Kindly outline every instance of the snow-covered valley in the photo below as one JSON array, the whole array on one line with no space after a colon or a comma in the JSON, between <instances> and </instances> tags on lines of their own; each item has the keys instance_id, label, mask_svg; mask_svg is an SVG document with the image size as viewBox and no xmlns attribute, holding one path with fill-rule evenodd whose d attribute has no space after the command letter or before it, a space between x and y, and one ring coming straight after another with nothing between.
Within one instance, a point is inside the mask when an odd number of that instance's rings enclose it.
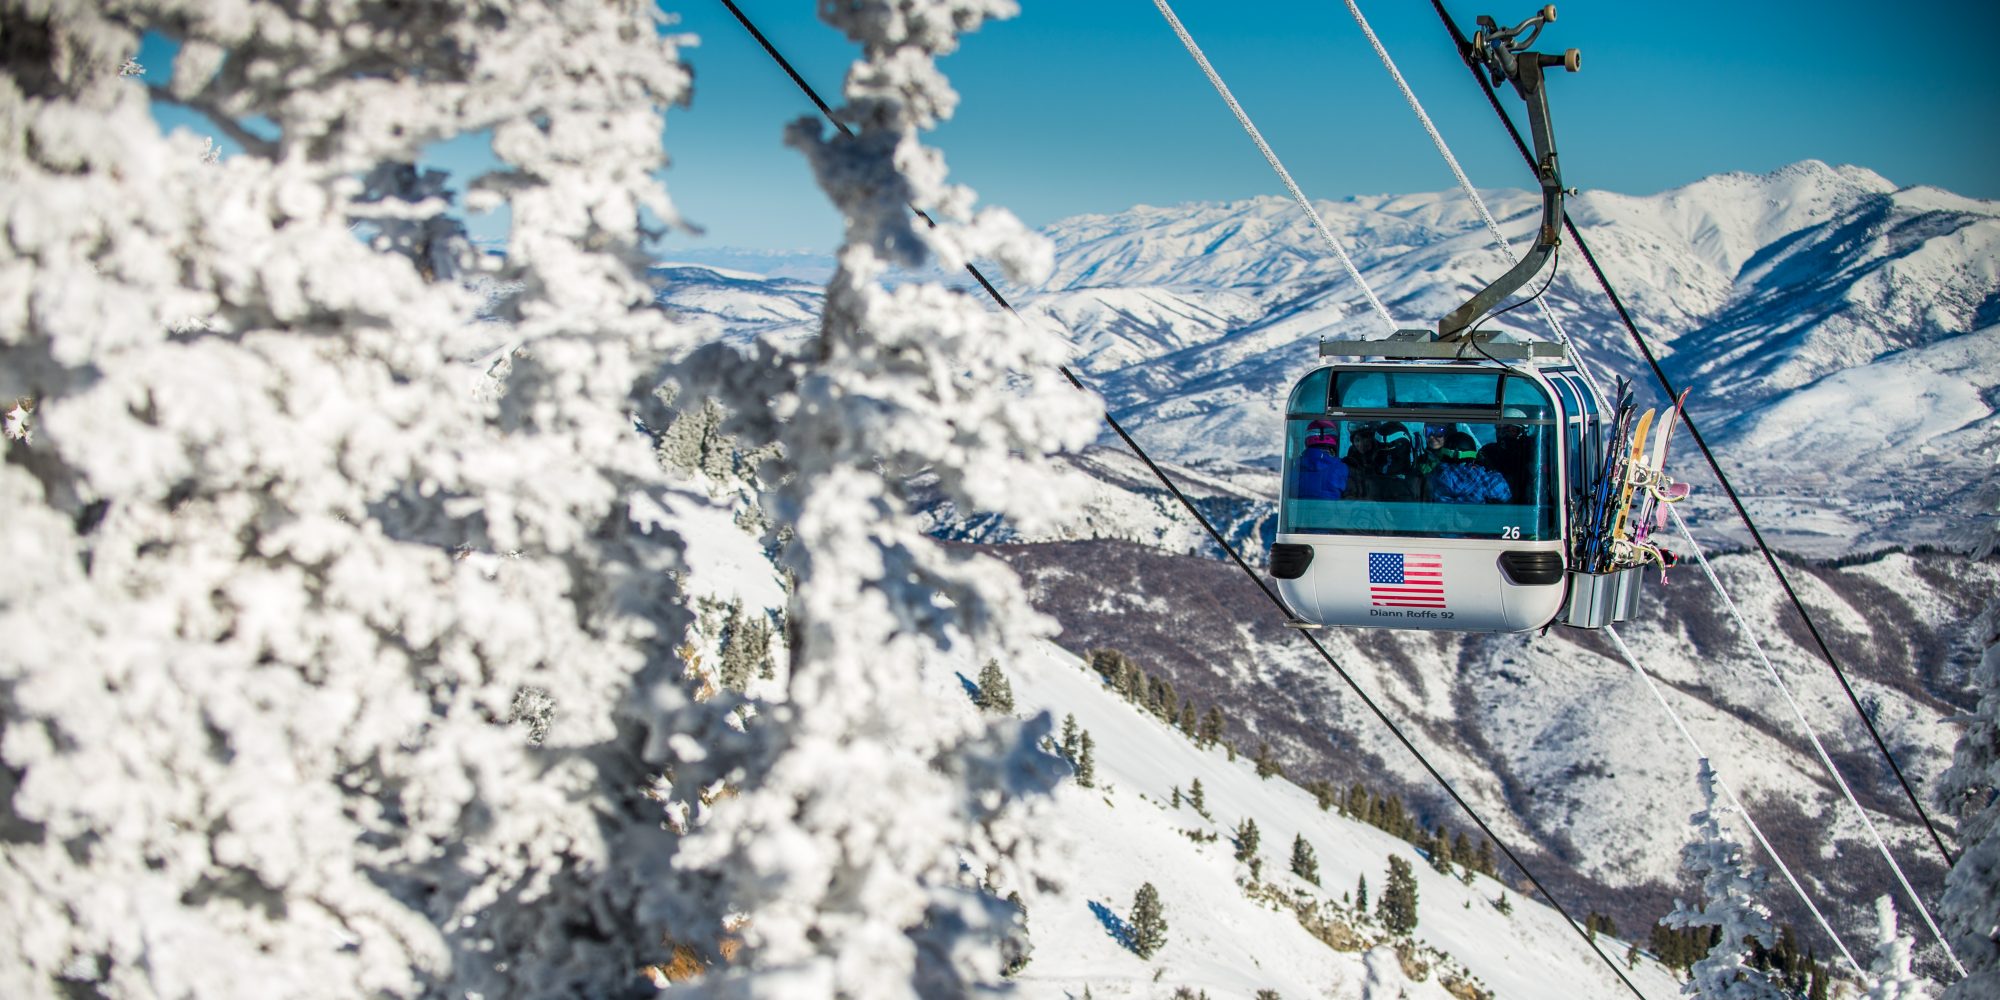
<instances>
[{"instance_id":1,"label":"snow-covered valley","mask_svg":"<svg viewBox=\"0 0 2000 1000\"><path fill-rule=\"evenodd\" d=\"M1992 517L2000 366L1990 350L2000 307L2000 206L1925 189L1900 189L1867 170L1805 162L1765 176L1726 175L1646 198L1591 191L1571 211L1676 382L1697 386L1690 408L1790 569L1899 762L1921 790L1946 765L1968 697L1972 616L2000 583L2000 570L1945 550L1987 529ZM1338 266L1320 256L1290 203L1271 200L1131 210L1058 223L1055 276L1014 298L1030 321L1067 332L1080 370L1195 503L1256 564L1271 534L1278 399L1324 336L1373 336L1376 321ZM1560 629L1544 637L1457 637L1358 632L1328 636L1334 654L1557 890L1630 926L1647 926L1671 906L1687 816L1699 805L1694 756L1643 684L1602 636ZM1029 581L1037 606L1063 623L1062 649L1117 648L1206 703L1227 706L1240 747L1265 740L1298 779L1384 778L1430 822L1463 823L1425 774L1271 610L1139 462L1110 440L1067 461L1088 499L1034 531L942 502L925 510L931 532L1002 555ZM1715 592L1691 562L1648 590L1649 613L1622 634L1844 937L1869 925L1871 899L1897 885ZM1943 874L1927 835L1789 606L1690 445L1677 470L1698 485L1687 518L1812 724L1929 903ZM1347 199L1318 206L1393 312L1417 321L1447 311L1499 260L1454 194ZM756 284L730 275L733 296L716 297L712 273L689 265L660 287L663 303L733 339L802 336L813 318L766 304ZM1547 299L1592 362L1647 386L1643 363L1573 261ZM1796 895L1775 892L1771 904L1825 955L1834 950ZM1523 193L1492 196L1504 226L1523 232L1539 203ZM809 292L791 284L780 295L799 309Z\"/></svg>"}]
</instances>

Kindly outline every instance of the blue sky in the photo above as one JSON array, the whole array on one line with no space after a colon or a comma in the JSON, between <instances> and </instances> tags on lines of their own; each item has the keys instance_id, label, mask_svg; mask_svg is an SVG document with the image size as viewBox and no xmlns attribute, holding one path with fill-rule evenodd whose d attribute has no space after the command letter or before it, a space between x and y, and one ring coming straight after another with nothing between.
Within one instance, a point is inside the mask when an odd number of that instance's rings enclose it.
<instances>
[{"instance_id":1,"label":"blue sky","mask_svg":"<svg viewBox=\"0 0 2000 1000\"><path fill-rule=\"evenodd\" d=\"M1765 171L1805 158L1867 166L1901 185L1931 184L1984 199L2000 196L2000 62L1976 46L2000 34L2000 5L1608 0L1568 0L1538 47L1582 49L1583 72L1554 79L1551 96L1566 181L1573 186L1647 194L1727 170ZM1023 0L1019 17L986 25L941 64L962 96L957 117L929 137L946 155L955 179L1035 226L1089 212L1283 193L1280 185L1149 0ZM1318 198L1449 189L1450 175L1339 0L1174 0L1174 8L1307 193ZM779 140L785 123L813 109L716 0L665 0L661 6L700 42L682 54L696 71L693 104L667 117L668 189L702 235L676 235L668 247L828 250L839 241L839 225L799 156ZM1362 8L1473 178L1482 187L1527 187L1532 180L1423 0L1370 0ZM855 48L817 21L807 0L737 0L780 49L833 103ZM1456 0L1446 5L1467 29L1476 13L1516 22L1537 7ZM477 141L440 151L436 162L464 171L479 162ZM163 52L141 54L156 73L167 68Z\"/></svg>"},{"instance_id":2,"label":"blue sky","mask_svg":"<svg viewBox=\"0 0 2000 1000\"><path fill-rule=\"evenodd\" d=\"M1726 170L1766 171L1807 157L1870 167L1899 184L1932 184L1977 197L2000 198L2000 62L1975 47L2000 33L2000 5L1568 0L1540 43L1543 49L1581 48L1584 71L1555 79L1551 96L1567 181L1574 186L1648 194ZM957 117L933 135L958 180L1037 226L1085 212L1282 193L1279 183L1148 0L1024 0L1019 17L985 26L942 63L963 98ZM1178 0L1173 7L1305 190L1314 197L1446 189L1454 182L1341 2L1334 0ZM702 43L685 55L697 74L693 107L670 116L668 186L706 234L678 245L827 248L839 231L798 155L779 144L783 123L812 109L716 1L674 0L665 5ZM1372 0L1363 10L1478 185L1528 187L1532 179L1461 64L1427 2ZM738 0L743 9L831 102L853 51L797 0ZM1467 31L1476 13L1516 22L1537 7L1447 2Z\"/></svg>"}]
</instances>

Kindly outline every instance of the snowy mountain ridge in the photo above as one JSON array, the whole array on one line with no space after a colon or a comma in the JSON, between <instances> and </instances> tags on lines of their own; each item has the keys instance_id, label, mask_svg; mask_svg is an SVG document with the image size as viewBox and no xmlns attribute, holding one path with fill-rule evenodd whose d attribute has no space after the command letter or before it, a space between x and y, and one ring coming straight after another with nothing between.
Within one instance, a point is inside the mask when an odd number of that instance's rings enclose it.
<instances>
[{"instance_id":1,"label":"snowy mountain ridge","mask_svg":"<svg viewBox=\"0 0 2000 1000\"><path fill-rule=\"evenodd\" d=\"M1988 514L2000 369L1991 358L2000 298L2000 206L1926 188L1899 189L1870 171L1805 162L1767 175L1727 174L1648 198L1590 192L1572 201L1576 219L1677 382L1698 387L1689 405L1769 537L1794 554L1873 556L1847 568L1802 570L1801 584L1904 765L1924 788L1956 735L1938 721L1963 709L1965 622L1996 581L1990 565L1885 548L1955 540ZM1336 264L1322 258L1288 202L1261 199L1080 217L1049 228L1059 247L1056 276L1015 300L1026 317L1071 331L1080 367L1116 415L1253 560L1268 529L1280 395L1314 360L1310 346L1320 335L1372 335L1380 326ZM1612 648L1595 636L1455 637L1342 632L1330 644L1398 718L1409 719L1485 813L1563 870L1564 891L1596 895L1624 921L1656 919L1674 875L1681 817L1698 805L1680 745L1665 741L1656 707ZM1422 795L1429 783L1258 600L1138 462L1113 446L1070 456L1069 465L1095 481L1090 502L1052 529L1029 536L1002 521L940 506L929 509L932 533L1003 550L1032 584L1037 606L1063 620L1065 649L1117 645L1182 685L1210 690L1302 773L1341 773L1359 760ZM1806 856L1838 861L1820 875L1840 927L1866 923L1865 900L1891 886L1791 718L1767 715L1774 693L1692 566L1648 594L1648 616L1625 635L1747 799ZM1395 315L1412 318L1445 312L1502 263L1461 198L1431 194L1358 198L1319 206ZM1724 554L1715 564L1806 707L1920 885L1935 884L1915 819L1757 559ZM1637 379L1641 363L1571 263L1555 283L1550 305L1593 361ZM761 294L750 282L715 298L699 280L661 289L663 302L733 338L799 336L809 318L761 319L735 296ZM1689 452L1678 469L1698 485L1687 515L1711 545L1737 539L1719 489L1696 470ZM1538 206L1527 194L1500 193L1490 201L1509 233L1525 233Z\"/></svg>"},{"instance_id":2,"label":"snowy mountain ridge","mask_svg":"<svg viewBox=\"0 0 2000 1000\"><path fill-rule=\"evenodd\" d=\"M1694 387L1688 408L1772 533L1794 551L1830 556L1898 544L1957 544L1991 514L1982 494L2000 443L1994 406L2000 366L1987 348L2000 317L2000 205L1928 188L1900 188L1865 168L1804 161L1767 174L1725 173L1649 197L1589 191L1569 200L1571 215L1677 385ZM1385 327L1291 202L1266 197L1236 202L1136 208L1063 220L1045 231L1057 246L1056 270L1040 287L1011 293L1024 317L1064 330L1075 345L1075 362L1115 415L1156 456L1178 461L1275 468L1282 394L1316 359L1320 337L1380 336ZM1401 327L1430 325L1506 265L1462 194L1354 196L1316 206ZM733 336L793 336L808 328L806 287L698 280L690 270L662 288L662 301ZM1637 383L1644 406L1663 403L1621 324L1567 245L1546 302L1591 365ZM1678 470L1698 484L1690 517L1721 540L1743 540L1690 450ZM1518 247L1538 220L1539 198L1521 191L1495 191L1486 201ZM1553 336L1532 307L1512 312L1499 326L1536 339ZM1808 497L1817 501L1814 517L1795 521L1776 514ZM1820 458L1831 447L1844 473L1831 490ZM785 303L751 307L741 297Z\"/></svg>"}]
</instances>

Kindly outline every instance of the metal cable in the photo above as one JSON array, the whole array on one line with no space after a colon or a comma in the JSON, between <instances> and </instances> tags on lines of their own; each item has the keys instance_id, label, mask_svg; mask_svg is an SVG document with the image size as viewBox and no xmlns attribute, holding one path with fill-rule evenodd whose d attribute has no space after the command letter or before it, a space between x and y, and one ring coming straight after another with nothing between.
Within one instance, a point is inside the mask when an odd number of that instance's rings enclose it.
<instances>
[{"instance_id":1,"label":"metal cable","mask_svg":"<svg viewBox=\"0 0 2000 1000\"><path fill-rule=\"evenodd\" d=\"M1840 937L1810 898L1784 861L1770 844L1753 818L1717 771L1714 782L1726 795L1732 807L1741 815L1760 845L1780 870L1795 892L1856 972L1865 975L1866 969L1857 962ZM1627 662L1666 712L1698 758L1707 761L1709 757L1654 681L1644 670L1612 625L1604 629Z\"/></svg>"},{"instance_id":2,"label":"metal cable","mask_svg":"<svg viewBox=\"0 0 2000 1000\"><path fill-rule=\"evenodd\" d=\"M1180 21L1166 0L1154 0L1155 5L1254 143L1308 217L1325 244L1334 252L1349 275L1358 285L1371 306L1393 333L1399 328L1397 322L1369 286L1354 263L1252 122L1194 40Z\"/></svg>"},{"instance_id":3,"label":"metal cable","mask_svg":"<svg viewBox=\"0 0 2000 1000\"><path fill-rule=\"evenodd\" d=\"M1331 668L1470 819L1501 851L1636 998L1647 999L1611 958L1598 946L1594 934L1584 929L1507 844L1439 772L1316 637L1300 632ZM1170 478L1107 410L1103 416L1107 424L1246 576L1282 614L1290 618L1281 599ZM832 117L828 107L732 0L720 0L823 113ZM1001 308L1021 323L1027 322L970 261L965 268ZM1088 390L1070 368L1058 365L1060 373L1078 390Z\"/></svg>"},{"instance_id":4,"label":"metal cable","mask_svg":"<svg viewBox=\"0 0 2000 1000\"><path fill-rule=\"evenodd\" d=\"M1836 676L1855 713L1859 717L1921 821L1948 869L1956 861L1873 721L1863 708L1850 682L1776 556L1764 538L1691 414L1683 412L1682 420L1773 573L1805 625L1820 654ZM1680 392L1672 383L1572 220L1565 214L1564 225L1669 400L1679 398ZM1532 167L1534 158L1487 80L1468 62L1468 67L1523 156ZM1463 56L1470 44L1439 0L1431 0L1434 8Z\"/></svg>"},{"instance_id":5,"label":"metal cable","mask_svg":"<svg viewBox=\"0 0 2000 1000\"><path fill-rule=\"evenodd\" d=\"M1966 975L1966 971L1920 896L1914 889L1877 828L1838 769L1790 688L1773 664L1755 633L1724 586L1676 506L1667 506L1668 510L1691 548L1699 565L1738 626L1749 640L1756 655L1770 679L1777 687L1812 744L1822 763L1870 834L1877 848L1894 873L1905 894L1961 975Z\"/></svg>"}]
</instances>

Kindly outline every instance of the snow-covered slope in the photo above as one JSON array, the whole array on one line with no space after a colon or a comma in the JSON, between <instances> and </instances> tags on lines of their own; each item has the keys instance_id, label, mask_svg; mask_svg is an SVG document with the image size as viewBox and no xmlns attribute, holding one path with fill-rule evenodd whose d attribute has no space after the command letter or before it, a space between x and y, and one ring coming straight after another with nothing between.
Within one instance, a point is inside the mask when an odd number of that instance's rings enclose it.
<instances>
[{"instance_id":1,"label":"snow-covered slope","mask_svg":"<svg viewBox=\"0 0 2000 1000\"><path fill-rule=\"evenodd\" d=\"M1044 823L1067 838L1073 874L1060 888L1024 893L1035 952L1018 979L1024 998L1079 997L1086 985L1095 997L1164 997L1180 987L1207 991L1214 1000L1250 997L1262 988L1295 997L1447 999L1443 968L1416 983L1406 977L1392 947L1339 952L1306 932L1291 911L1246 894L1249 866L1236 862L1230 833L1247 817L1260 828L1263 877L1281 893L1338 901L1364 877L1379 892L1390 855L1405 858L1415 870L1419 898L1417 938L1463 964L1474 982L1500 998L1595 998L1621 994L1624 988L1557 913L1482 875L1467 884L1434 871L1410 844L1318 806L1310 794L1283 779L1259 780L1246 757L1230 762L1221 748L1206 750L1120 699L1075 657L1048 646L1010 667L1019 711L1072 715L1094 737L1097 789L1063 786ZM1169 927L1166 946L1144 961L1118 943L1099 911L1127 916L1139 885L1147 881L1159 889ZM1294 836L1303 836L1317 854L1321 885L1311 885L1285 869ZM1628 974L1648 997L1670 998L1678 984L1649 960ZM1209 819L1185 803L1173 807L1173 789L1187 790L1199 778ZM1602 937L1598 946L1621 963L1627 945ZM1510 916L1495 908L1503 893L1513 908ZM1189 833L1218 838L1198 843Z\"/></svg>"},{"instance_id":2,"label":"snow-covered slope","mask_svg":"<svg viewBox=\"0 0 2000 1000\"><path fill-rule=\"evenodd\" d=\"M1556 629L1546 636L1469 636L1348 630L1321 634L1334 657L1501 833L1529 856L1556 893L1617 917L1620 927L1645 927L1664 913L1676 892L1686 816L1699 808L1694 756L1646 687L1601 634ZM1231 565L1109 541L998 548L1030 583L1036 605L1060 618L1066 649L1118 648L1201 704L1227 706L1243 747L1267 740L1296 777L1394 786L1427 822L1463 822L1427 775L1313 651L1282 625L1256 588ZM1695 570L1684 567L1669 585L1648 588L1643 617L1620 631L1706 750L1843 933L1866 926L1873 896L1898 889L1857 818L1848 810L1780 696ZM1958 730L1944 721L1963 709L1972 615L2000 584L2000 566L1934 553L1885 555L1842 568L1794 567L1793 576L1912 782L1927 788L1948 759ZM1716 568L1914 882L1932 892L1942 876L1929 843L1831 674L1811 651L1775 583L1753 554L1718 556ZM1797 898L1775 879L1769 902L1826 956L1832 949Z\"/></svg>"},{"instance_id":3,"label":"snow-covered slope","mask_svg":"<svg viewBox=\"0 0 2000 1000\"><path fill-rule=\"evenodd\" d=\"M1554 910L1491 878L1441 875L1407 842L1318 806L1312 795L1284 779L1259 780L1248 757L1232 758L1223 747L1205 748L1122 699L1076 656L1046 642L1007 664L1019 716L1073 717L1094 743L1095 788L1066 781L1051 798L1030 803L1051 879L998 890L1021 892L1032 949L1030 962L1014 977L1017 995L1032 1000L1078 997L1168 997L1181 988L1205 992L1214 1000L1248 1000L1263 989L1285 997L1336 1000L1468 1000L1472 998L1596 998L1624 990L1607 966ZM783 588L757 541L735 522L740 499L707 497L697 476L690 491L669 495L660 516L686 536L687 590L697 600L739 601L754 614L782 608ZM1347 894L1364 877L1379 897L1392 855L1410 863L1418 886L1418 922L1407 962L1370 912L1347 905ZM909 711L978 714L968 695L978 666L962 655L944 655L927 665L926 703L904 706ZM1164 946L1142 959L1122 939L1138 887L1147 882L1159 891L1168 927ZM1344 923L1353 933L1338 949L1306 930L1296 913L1301 901ZM1650 998L1674 996L1676 980L1654 962L1643 959L1625 974ZM1247 818L1262 831L1261 873L1235 860L1231 834ZM1293 837L1303 837L1318 855L1318 885L1291 874L1286 866ZM713 635L692 634L701 662L720 660ZM1200 781L1206 816L1173 798ZM1601 935L1597 947L1623 967L1627 944ZM759 682L751 693L782 698L782 687Z\"/></svg>"}]
</instances>

